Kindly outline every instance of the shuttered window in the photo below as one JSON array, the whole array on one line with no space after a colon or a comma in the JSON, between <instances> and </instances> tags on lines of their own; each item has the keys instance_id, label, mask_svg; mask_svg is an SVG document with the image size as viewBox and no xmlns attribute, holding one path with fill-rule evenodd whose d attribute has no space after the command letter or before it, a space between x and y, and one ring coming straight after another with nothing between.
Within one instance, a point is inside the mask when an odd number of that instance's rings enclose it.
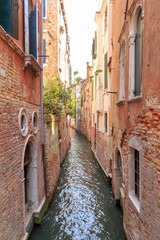
<instances>
[{"instance_id":1,"label":"shuttered window","mask_svg":"<svg viewBox=\"0 0 160 240\"><path fill-rule=\"evenodd\" d=\"M135 93L134 91L135 96L136 96L140 95L141 91L142 72L142 11L140 11L138 16L137 25L137 31L135 39Z\"/></svg>"},{"instance_id":2,"label":"shuttered window","mask_svg":"<svg viewBox=\"0 0 160 240\"><path fill-rule=\"evenodd\" d=\"M104 56L104 85L105 89L108 88L108 66L107 68L108 62L108 54L107 52Z\"/></svg>"},{"instance_id":3,"label":"shuttered window","mask_svg":"<svg viewBox=\"0 0 160 240\"><path fill-rule=\"evenodd\" d=\"M30 38L29 36L30 53L31 54L35 57L36 60L38 60L38 5L36 2L36 6L34 10L32 11L31 12L29 20L29 34Z\"/></svg>"},{"instance_id":4,"label":"shuttered window","mask_svg":"<svg viewBox=\"0 0 160 240\"><path fill-rule=\"evenodd\" d=\"M18 12L19 7L18 2L18 0L0 0L0 24L4 29L7 33L18 39L19 39L19 29Z\"/></svg>"}]
</instances>

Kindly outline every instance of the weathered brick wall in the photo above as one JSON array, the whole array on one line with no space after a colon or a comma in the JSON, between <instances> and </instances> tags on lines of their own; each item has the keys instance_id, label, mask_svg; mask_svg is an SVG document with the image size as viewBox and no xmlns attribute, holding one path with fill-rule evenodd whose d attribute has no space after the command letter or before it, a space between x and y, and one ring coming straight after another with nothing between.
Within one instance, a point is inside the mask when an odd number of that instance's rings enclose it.
<instances>
[{"instance_id":1,"label":"weathered brick wall","mask_svg":"<svg viewBox=\"0 0 160 240\"><path fill-rule=\"evenodd\" d=\"M56 189L60 173L60 166L64 160L68 150L70 143L70 135L69 126L68 122L67 117L63 116L58 123L58 120L55 116L51 115L45 115L44 122L45 145L45 161L46 169L47 189L47 196L49 201L50 201Z\"/></svg>"},{"instance_id":2,"label":"weathered brick wall","mask_svg":"<svg viewBox=\"0 0 160 240\"><path fill-rule=\"evenodd\" d=\"M43 166L41 154L41 125L40 102L40 77L35 78L33 71L28 67L26 72L23 72L24 62L0 37L0 170L0 203L1 207L0 214L0 239L4 240L9 239L20 239L24 234L24 222L25 218L24 209L25 204L24 201L24 172L22 167L24 162L23 156L25 149L25 143L30 135L34 137L36 146L37 176L38 184L37 188L38 194L38 202L40 203L44 195ZM18 119L18 115L21 108L25 108L27 112L28 124L28 134L24 137L22 136L19 129ZM38 116L38 132L34 135L32 128L32 115L33 111L36 111Z\"/></svg>"},{"instance_id":3,"label":"weathered brick wall","mask_svg":"<svg viewBox=\"0 0 160 240\"><path fill-rule=\"evenodd\" d=\"M68 151L69 145L70 147L71 140L70 135L70 131L69 122L67 116L62 116L59 122L59 126L61 133L61 140L60 138L61 144L61 163L63 162Z\"/></svg>"},{"instance_id":4,"label":"weathered brick wall","mask_svg":"<svg viewBox=\"0 0 160 240\"><path fill-rule=\"evenodd\" d=\"M47 189L47 196L49 200L50 201L56 188L60 172L60 164L59 149L58 130L58 122L56 118L54 116L50 115L45 115L44 122L44 126L45 146L45 159L46 169Z\"/></svg>"},{"instance_id":5,"label":"weathered brick wall","mask_svg":"<svg viewBox=\"0 0 160 240\"><path fill-rule=\"evenodd\" d=\"M141 239L158 239L160 231L159 227L160 217L160 201L159 197L160 183L159 177L160 173L160 165L159 161L160 157L160 133L159 129L160 121L160 111L159 107L160 105L160 101L156 108L152 108L144 110L139 114L131 117L130 121L132 124L131 130L127 136L127 141L124 142L123 150L124 156L124 160L125 168L127 169L126 174L126 184L127 188L126 191L125 208L124 217L127 235L129 239L138 239L141 235ZM141 139L143 148L143 160L142 164L141 185L141 205L140 216L128 196L128 155L126 150L128 149L128 142L131 136L135 136L140 139Z\"/></svg>"},{"instance_id":6,"label":"weathered brick wall","mask_svg":"<svg viewBox=\"0 0 160 240\"><path fill-rule=\"evenodd\" d=\"M127 21L126 30L123 32L125 40L125 72L125 104L121 106L117 106L118 96L112 96L111 118L110 125L114 125L113 144L113 179L112 179L114 194L116 190L115 167L116 156L115 152L118 147L121 151L123 164L125 192L124 207L123 211L124 215L124 225L127 237L130 240L144 239L142 240L159 239L160 231L159 225L160 219L159 194L160 185L159 176L160 162L159 164L160 154L160 131L159 127L160 123L160 90L159 85L160 73L158 63L160 58L156 49L160 49L160 37L158 33L160 28L159 26L160 18L158 11L160 4L155 1L144 1L142 2L144 16L143 21L143 55L142 78L142 97L134 101L128 101L129 83L129 50L130 48L129 37L132 21L133 14L127 15ZM138 212L135 206L129 197L129 185L131 180L129 178L129 149L130 147L129 142L131 138L137 139L141 142L143 155L141 165L142 170L141 174L140 189L141 187L140 206L140 212ZM111 70L112 82L112 90L119 90L119 56L120 44L117 42L124 22L124 14L121 13L125 11L125 2L124 4L117 1L114 5L113 10L112 26L113 28L113 43L114 47L112 57L112 66L116 67L114 71ZM128 9L131 5L134 9L137 3L143 1L132 0L128 0ZM126 127L126 132L123 140L123 133Z\"/></svg>"}]
</instances>

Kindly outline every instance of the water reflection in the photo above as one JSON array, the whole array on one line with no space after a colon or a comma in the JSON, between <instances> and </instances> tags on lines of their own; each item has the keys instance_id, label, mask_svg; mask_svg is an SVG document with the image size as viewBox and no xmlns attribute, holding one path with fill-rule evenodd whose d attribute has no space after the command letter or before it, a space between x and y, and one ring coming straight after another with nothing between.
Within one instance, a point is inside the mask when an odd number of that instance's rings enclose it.
<instances>
[{"instance_id":1,"label":"water reflection","mask_svg":"<svg viewBox=\"0 0 160 240\"><path fill-rule=\"evenodd\" d=\"M98 239L109 240L121 240L125 239L122 224L122 214L121 210L115 206L113 197L110 185L105 180L101 171L92 154L89 142L84 137L77 133L72 132L73 135L70 149L61 170L61 174L55 195L45 216L40 227L36 226L29 240L75 240L79 239L84 240L94 240Z\"/></svg>"}]
</instances>

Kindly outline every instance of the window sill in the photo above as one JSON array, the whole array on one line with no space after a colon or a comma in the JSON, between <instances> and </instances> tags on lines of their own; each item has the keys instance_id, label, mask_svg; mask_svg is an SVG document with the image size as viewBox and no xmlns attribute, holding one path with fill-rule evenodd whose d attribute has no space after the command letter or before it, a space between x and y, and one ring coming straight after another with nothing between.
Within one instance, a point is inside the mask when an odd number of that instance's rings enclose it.
<instances>
[{"instance_id":1,"label":"window sill","mask_svg":"<svg viewBox=\"0 0 160 240\"><path fill-rule=\"evenodd\" d=\"M137 102L135 101L140 101L142 99L142 95L138 95L140 96L137 96L127 100L128 103Z\"/></svg>"},{"instance_id":2,"label":"window sill","mask_svg":"<svg viewBox=\"0 0 160 240\"><path fill-rule=\"evenodd\" d=\"M135 195L129 195L129 198L138 212L139 214L140 212L140 202Z\"/></svg>"},{"instance_id":3,"label":"window sill","mask_svg":"<svg viewBox=\"0 0 160 240\"><path fill-rule=\"evenodd\" d=\"M118 106L126 105L125 104L125 100L120 100L115 104Z\"/></svg>"},{"instance_id":4,"label":"window sill","mask_svg":"<svg viewBox=\"0 0 160 240\"><path fill-rule=\"evenodd\" d=\"M24 66L24 72L25 72L27 67L28 67L29 64L30 66L35 73L36 78L41 73L42 69L38 62L37 61L33 56L34 55L25 55L24 58L25 65Z\"/></svg>"}]
</instances>

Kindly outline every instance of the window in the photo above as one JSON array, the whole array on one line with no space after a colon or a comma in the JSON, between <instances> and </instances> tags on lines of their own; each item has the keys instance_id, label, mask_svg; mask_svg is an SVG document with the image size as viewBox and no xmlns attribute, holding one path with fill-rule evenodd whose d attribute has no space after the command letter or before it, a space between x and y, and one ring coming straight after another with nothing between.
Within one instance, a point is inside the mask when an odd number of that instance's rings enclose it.
<instances>
[{"instance_id":1,"label":"window","mask_svg":"<svg viewBox=\"0 0 160 240\"><path fill-rule=\"evenodd\" d=\"M28 122L26 109L22 108L19 113L18 121L19 123L19 128L22 136L25 137L27 135L28 129Z\"/></svg>"},{"instance_id":2,"label":"window","mask_svg":"<svg viewBox=\"0 0 160 240\"><path fill-rule=\"evenodd\" d=\"M46 18L47 16L47 0L43 0L43 17Z\"/></svg>"},{"instance_id":3,"label":"window","mask_svg":"<svg viewBox=\"0 0 160 240\"><path fill-rule=\"evenodd\" d=\"M99 129L99 113L97 113L97 129Z\"/></svg>"},{"instance_id":4,"label":"window","mask_svg":"<svg viewBox=\"0 0 160 240\"><path fill-rule=\"evenodd\" d=\"M129 99L131 99L138 96L141 96L142 88L141 90L142 76L142 65L143 45L143 25L142 14L142 10L141 6L138 6L133 13L132 21L131 26L130 34L129 39L129 49L130 47L129 54Z\"/></svg>"},{"instance_id":5,"label":"window","mask_svg":"<svg viewBox=\"0 0 160 240\"><path fill-rule=\"evenodd\" d=\"M139 150L138 152L135 148L135 194L139 200Z\"/></svg>"},{"instance_id":6,"label":"window","mask_svg":"<svg viewBox=\"0 0 160 240\"><path fill-rule=\"evenodd\" d=\"M140 139L134 136L132 136L129 141L129 179L128 183L129 185L129 197L132 202L137 210L139 213L140 211L141 193L141 167L143 154L142 143Z\"/></svg>"},{"instance_id":7,"label":"window","mask_svg":"<svg viewBox=\"0 0 160 240\"><path fill-rule=\"evenodd\" d=\"M95 38L93 39L92 48L92 58L95 59L96 59L97 55L97 32L95 32Z\"/></svg>"},{"instance_id":8,"label":"window","mask_svg":"<svg viewBox=\"0 0 160 240\"><path fill-rule=\"evenodd\" d=\"M137 32L135 38L135 84L134 95L136 96L140 95L141 91L141 86L142 70L142 10L140 10L139 13L137 21Z\"/></svg>"},{"instance_id":9,"label":"window","mask_svg":"<svg viewBox=\"0 0 160 240\"><path fill-rule=\"evenodd\" d=\"M108 115L109 114L105 113L105 132L107 132L108 128L108 122L107 124L108 120Z\"/></svg>"},{"instance_id":10,"label":"window","mask_svg":"<svg viewBox=\"0 0 160 240\"><path fill-rule=\"evenodd\" d=\"M93 126L95 123L95 114L93 114Z\"/></svg>"},{"instance_id":11,"label":"window","mask_svg":"<svg viewBox=\"0 0 160 240\"><path fill-rule=\"evenodd\" d=\"M38 116L36 112L33 112L32 117L32 129L35 135L37 133L38 129Z\"/></svg>"},{"instance_id":12,"label":"window","mask_svg":"<svg viewBox=\"0 0 160 240\"><path fill-rule=\"evenodd\" d=\"M123 101L125 98L125 42L124 39L120 47L120 51L119 66L120 73L119 76L119 101Z\"/></svg>"},{"instance_id":13,"label":"window","mask_svg":"<svg viewBox=\"0 0 160 240\"><path fill-rule=\"evenodd\" d=\"M104 21L104 30L106 33L107 27L107 7L106 7Z\"/></svg>"},{"instance_id":14,"label":"window","mask_svg":"<svg viewBox=\"0 0 160 240\"><path fill-rule=\"evenodd\" d=\"M38 4L36 3L35 9L32 11L31 12L29 19L29 38L30 54L32 54L35 58L37 61L38 59Z\"/></svg>"},{"instance_id":15,"label":"window","mask_svg":"<svg viewBox=\"0 0 160 240\"><path fill-rule=\"evenodd\" d=\"M108 62L108 54L107 52L104 56L104 82L105 80L104 84L105 90L108 86L108 66L107 68Z\"/></svg>"},{"instance_id":16,"label":"window","mask_svg":"<svg viewBox=\"0 0 160 240\"><path fill-rule=\"evenodd\" d=\"M43 63L46 63L46 39L43 39Z\"/></svg>"},{"instance_id":17,"label":"window","mask_svg":"<svg viewBox=\"0 0 160 240\"><path fill-rule=\"evenodd\" d=\"M0 24L4 29L7 33L11 35L17 39L19 39L19 24L18 20L19 16L18 12L19 14L18 8L19 10L18 0L0 0Z\"/></svg>"}]
</instances>

